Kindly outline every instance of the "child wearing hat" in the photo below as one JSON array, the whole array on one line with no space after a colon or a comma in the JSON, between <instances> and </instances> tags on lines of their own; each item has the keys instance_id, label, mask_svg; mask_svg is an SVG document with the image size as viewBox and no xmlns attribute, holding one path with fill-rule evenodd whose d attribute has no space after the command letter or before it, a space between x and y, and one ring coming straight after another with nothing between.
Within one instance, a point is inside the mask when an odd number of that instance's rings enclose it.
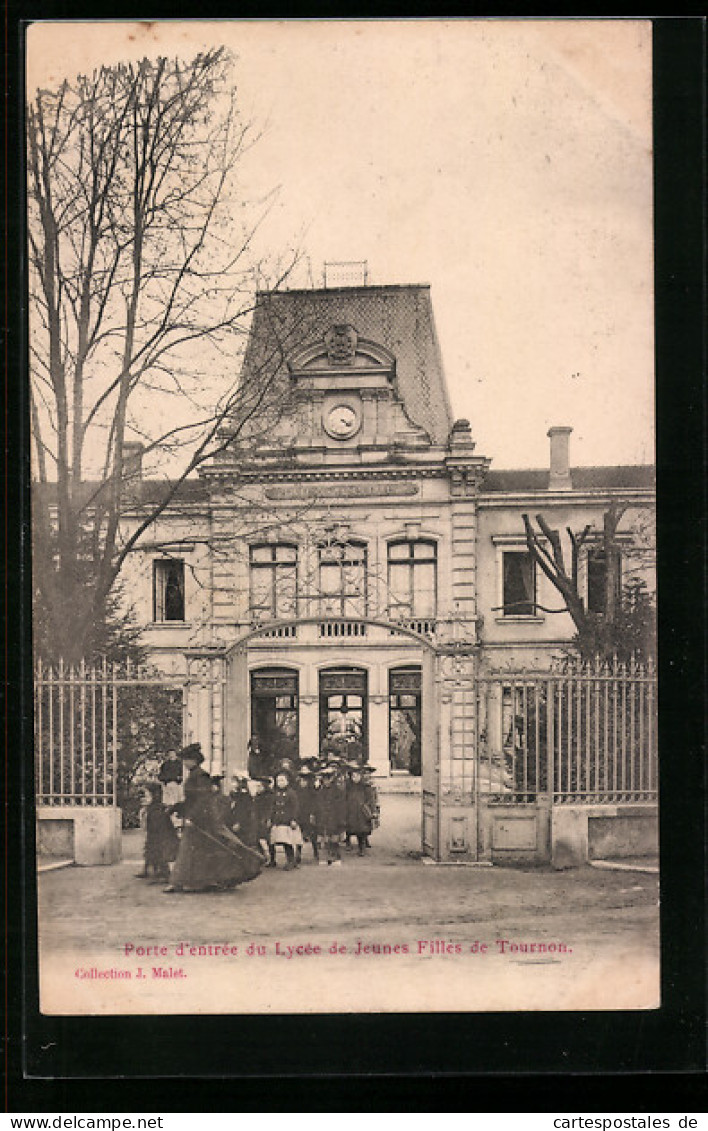
<instances>
[{"instance_id":1,"label":"child wearing hat","mask_svg":"<svg viewBox=\"0 0 708 1131\"><path fill-rule=\"evenodd\" d=\"M343 835L346 831L347 813L346 780L340 762L329 762L322 774L323 783L321 793L320 816L320 829L325 841L328 865L342 866L340 844Z\"/></svg>"},{"instance_id":2,"label":"child wearing hat","mask_svg":"<svg viewBox=\"0 0 708 1131\"><path fill-rule=\"evenodd\" d=\"M250 779L248 783L248 789L252 800L255 826L256 846L265 860L269 859L270 830L272 822L273 779Z\"/></svg>"},{"instance_id":3,"label":"child wearing hat","mask_svg":"<svg viewBox=\"0 0 708 1131\"><path fill-rule=\"evenodd\" d=\"M347 811L346 831L348 840L351 836L356 837L359 856L363 856L365 847L371 847L368 838L372 831L373 825L374 810L372 790L367 780L370 776L362 773L359 767L349 770L346 789Z\"/></svg>"},{"instance_id":4,"label":"child wearing hat","mask_svg":"<svg viewBox=\"0 0 708 1131\"><path fill-rule=\"evenodd\" d=\"M290 774L282 768L276 775L272 801L269 859L268 867L276 867L276 849L279 844L284 850L286 858L285 870L291 870L296 866L295 849L302 846L302 833L298 823L299 810L297 793L291 783Z\"/></svg>"},{"instance_id":5,"label":"child wearing hat","mask_svg":"<svg viewBox=\"0 0 708 1131\"><path fill-rule=\"evenodd\" d=\"M232 775L228 800L230 810L229 827L247 846L258 847L258 836L255 806L255 800L250 791L248 776L242 773L236 772Z\"/></svg>"},{"instance_id":6,"label":"child wearing hat","mask_svg":"<svg viewBox=\"0 0 708 1131\"><path fill-rule=\"evenodd\" d=\"M170 817L168 807L162 802L162 784L158 781L146 783L144 794L144 802L146 806L144 811L146 835L144 849L144 865L143 870L136 878L150 878L151 872L153 882L169 881L169 865L176 859L179 845L179 838Z\"/></svg>"},{"instance_id":7,"label":"child wearing hat","mask_svg":"<svg viewBox=\"0 0 708 1131\"><path fill-rule=\"evenodd\" d=\"M312 846L315 863L319 863L319 850L316 811L321 778L316 789L315 783L318 777L308 765L302 765L298 772L296 783L296 788L298 795L299 817L298 819L302 834L303 842L308 841ZM301 862L302 846L296 846L295 851L297 863Z\"/></svg>"}]
</instances>

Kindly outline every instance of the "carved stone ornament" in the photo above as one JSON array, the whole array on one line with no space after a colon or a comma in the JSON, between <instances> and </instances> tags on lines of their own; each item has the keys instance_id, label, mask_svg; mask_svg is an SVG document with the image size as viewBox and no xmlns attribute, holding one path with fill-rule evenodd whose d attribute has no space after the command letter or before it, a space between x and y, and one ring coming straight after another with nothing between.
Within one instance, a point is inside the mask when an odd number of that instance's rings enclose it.
<instances>
[{"instance_id":1,"label":"carved stone ornament","mask_svg":"<svg viewBox=\"0 0 708 1131\"><path fill-rule=\"evenodd\" d=\"M354 360L358 338L357 332L351 324L335 324L324 334L324 340L330 364L337 365L351 364Z\"/></svg>"}]
</instances>

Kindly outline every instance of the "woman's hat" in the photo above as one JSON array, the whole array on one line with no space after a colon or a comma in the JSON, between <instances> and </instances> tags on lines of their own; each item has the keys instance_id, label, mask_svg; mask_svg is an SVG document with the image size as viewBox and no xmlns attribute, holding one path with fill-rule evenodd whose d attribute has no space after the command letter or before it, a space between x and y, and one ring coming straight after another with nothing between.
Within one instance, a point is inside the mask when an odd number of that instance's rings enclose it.
<instances>
[{"instance_id":1,"label":"woman's hat","mask_svg":"<svg viewBox=\"0 0 708 1131\"><path fill-rule=\"evenodd\" d=\"M180 759L184 760L187 759L194 761L198 764L203 763L204 758L199 741L187 745L182 748L179 754Z\"/></svg>"}]
</instances>

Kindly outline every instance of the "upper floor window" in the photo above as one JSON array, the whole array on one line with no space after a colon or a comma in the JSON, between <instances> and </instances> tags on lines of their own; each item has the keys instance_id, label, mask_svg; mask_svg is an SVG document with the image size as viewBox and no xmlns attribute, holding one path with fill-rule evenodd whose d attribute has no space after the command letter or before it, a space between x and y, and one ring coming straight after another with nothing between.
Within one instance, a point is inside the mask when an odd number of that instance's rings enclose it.
<instances>
[{"instance_id":1,"label":"upper floor window","mask_svg":"<svg viewBox=\"0 0 708 1131\"><path fill-rule=\"evenodd\" d=\"M250 547L250 612L257 618L272 619L292 617L297 613L297 547L287 544L264 544Z\"/></svg>"},{"instance_id":2,"label":"upper floor window","mask_svg":"<svg viewBox=\"0 0 708 1131\"><path fill-rule=\"evenodd\" d=\"M535 563L531 554L523 551L504 551L503 556L502 599L504 616L536 616L536 574Z\"/></svg>"},{"instance_id":3,"label":"upper floor window","mask_svg":"<svg viewBox=\"0 0 708 1131\"><path fill-rule=\"evenodd\" d=\"M591 613L602 614L606 613L607 557L604 549L598 547L589 551L587 557L587 611ZM621 559L618 554L614 583L615 597L618 598L621 590Z\"/></svg>"},{"instance_id":4,"label":"upper floor window","mask_svg":"<svg viewBox=\"0 0 708 1131\"><path fill-rule=\"evenodd\" d=\"M153 621L158 622L173 622L185 620L185 578L184 561L177 559L156 559L153 564Z\"/></svg>"},{"instance_id":5,"label":"upper floor window","mask_svg":"<svg viewBox=\"0 0 708 1131\"><path fill-rule=\"evenodd\" d=\"M436 616L437 596L437 546L432 540L407 540L390 543L388 547L388 586L390 597L389 612L393 617L432 617Z\"/></svg>"},{"instance_id":6,"label":"upper floor window","mask_svg":"<svg viewBox=\"0 0 708 1131\"><path fill-rule=\"evenodd\" d=\"M364 543L349 541L328 543L319 547L319 590L320 614L324 616L335 616L350 617L367 616L367 549Z\"/></svg>"}]
</instances>

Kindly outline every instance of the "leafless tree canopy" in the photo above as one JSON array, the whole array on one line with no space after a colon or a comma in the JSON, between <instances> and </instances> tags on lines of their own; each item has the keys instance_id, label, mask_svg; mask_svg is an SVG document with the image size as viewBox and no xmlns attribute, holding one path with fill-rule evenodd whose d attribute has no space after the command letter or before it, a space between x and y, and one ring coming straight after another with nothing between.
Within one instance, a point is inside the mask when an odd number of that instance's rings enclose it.
<instances>
[{"instance_id":1,"label":"leafless tree canopy","mask_svg":"<svg viewBox=\"0 0 708 1131\"><path fill-rule=\"evenodd\" d=\"M625 501L615 499L609 503L602 517L602 531L597 533L589 523L579 532L566 527L571 557L566 559L560 532L550 526L543 514L535 515L537 530L527 514L522 515L529 554L563 599L562 609L543 609L544 612L569 612L577 632L575 643L583 656L616 653L624 638L632 639L635 627L631 623L632 611L622 607L621 580L634 589L635 597L643 571L655 565L653 516L647 511L640 511L630 532L630 546L623 546L619 526L631 505ZM589 610L581 591L580 574L581 554L589 539L595 540L604 562L604 590L603 611L599 615ZM647 606L641 614L653 621ZM641 597L642 604L652 599Z\"/></svg>"},{"instance_id":2,"label":"leafless tree canopy","mask_svg":"<svg viewBox=\"0 0 708 1131\"><path fill-rule=\"evenodd\" d=\"M273 379L283 359L278 349L267 351L256 371L235 379L259 274L249 249L261 216L246 222L238 175L243 156L255 138L251 125L241 119L228 56L218 48L185 63L163 58L107 68L37 94L28 109L28 162L31 382L34 478L40 485L33 515L35 584L59 651L69 658L81 655L95 618L100 616L126 554L170 500L178 484L222 445L236 443L275 399ZM170 456L178 469L127 541L120 531L130 440L144 442L147 459ZM281 280L270 275L271 290Z\"/></svg>"}]
</instances>

